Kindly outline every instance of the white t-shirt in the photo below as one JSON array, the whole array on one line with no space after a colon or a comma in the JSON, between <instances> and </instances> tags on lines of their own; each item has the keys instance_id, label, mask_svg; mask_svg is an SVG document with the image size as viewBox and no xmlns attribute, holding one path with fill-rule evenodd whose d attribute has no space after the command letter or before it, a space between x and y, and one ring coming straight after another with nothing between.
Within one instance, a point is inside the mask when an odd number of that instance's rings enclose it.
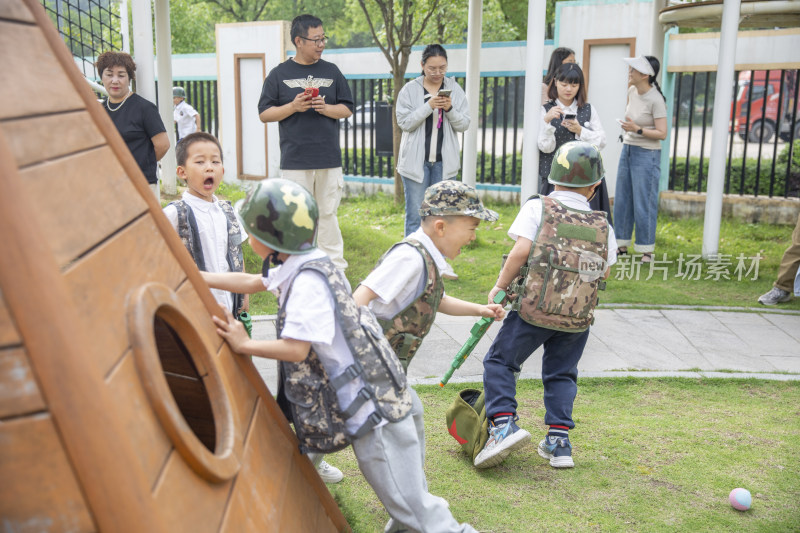
<instances>
[{"instance_id":1,"label":"white t-shirt","mask_svg":"<svg viewBox=\"0 0 800 533\"><path fill-rule=\"evenodd\" d=\"M194 117L198 115L198 112L184 100L174 107L173 115L178 128L178 138L181 139L188 135L197 131L197 127Z\"/></svg>"},{"instance_id":2,"label":"white t-shirt","mask_svg":"<svg viewBox=\"0 0 800 533\"><path fill-rule=\"evenodd\" d=\"M307 254L290 255L284 264L270 269L268 277L262 280L267 290L279 297L279 304L285 306L286 316L280 337L310 342L330 378L334 379L353 363L354 359L341 329L335 319L335 302L323 276L315 271L303 271L295 278L288 301L284 303L289 287L289 281L300 266L309 261L327 257L321 250L317 249ZM336 392L341 408L345 409L350 405L364 385L362 378L355 378ZM368 400L346 423L348 431L355 433L375 409L373 402Z\"/></svg>"},{"instance_id":3,"label":"white t-shirt","mask_svg":"<svg viewBox=\"0 0 800 533\"><path fill-rule=\"evenodd\" d=\"M539 197L526 202L521 209L508 231L509 237L516 241L518 237L523 237L535 242L536 235L542 219L543 203ZM547 196L559 201L567 207L584 211L591 211L589 203L583 195L569 191L555 191ZM615 264L617 259L617 245L613 228L609 224L608 241L608 266Z\"/></svg>"},{"instance_id":4,"label":"white t-shirt","mask_svg":"<svg viewBox=\"0 0 800 533\"><path fill-rule=\"evenodd\" d=\"M203 256L207 272L229 272L230 268L227 261L228 247L228 239L227 218L215 196L213 202L208 202L185 191L181 198L193 212L197 223L198 235L203 251ZM233 293L215 288L210 290L219 303L227 309L232 309L233 303ZM177 207L169 205L162 210L174 228L178 230L178 222ZM242 231L240 225L240 243L246 239L246 234Z\"/></svg>"},{"instance_id":5,"label":"white t-shirt","mask_svg":"<svg viewBox=\"0 0 800 533\"><path fill-rule=\"evenodd\" d=\"M388 320L394 317L414 301L423 292L425 280L424 261L419 252L411 245L406 244L394 247L379 266L373 270L361 284L372 290L378 297L370 302L370 308L378 318ZM440 271L446 267L446 262L444 257L429 237L420 228L407 237L421 243L432 257L437 267Z\"/></svg>"},{"instance_id":6,"label":"white t-shirt","mask_svg":"<svg viewBox=\"0 0 800 533\"><path fill-rule=\"evenodd\" d=\"M606 136L599 115L596 110L594 105L591 105L591 111L590 120L581 125L582 127L578 140L584 141L594 145L601 151L606 145ZM551 153L556 149L555 126L549 123L544 123L540 130L537 143L540 150L545 153ZM556 105L563 110L564 114L577 114L578 107L576 99L567 107L556 98ZM543 105L540 109L540 115L543 122L546 112Z\"/></svg>"}]
</instances>

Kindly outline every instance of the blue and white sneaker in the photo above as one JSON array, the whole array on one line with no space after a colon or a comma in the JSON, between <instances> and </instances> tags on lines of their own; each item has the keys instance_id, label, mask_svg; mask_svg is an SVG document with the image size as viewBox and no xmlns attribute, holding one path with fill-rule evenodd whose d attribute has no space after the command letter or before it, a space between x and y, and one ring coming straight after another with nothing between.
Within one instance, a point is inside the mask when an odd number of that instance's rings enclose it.
<instances>
[{"instance_id":1,"label":"blue and white sneaker","mask_svg":"<svg viewBox=\"0 0 800 533\"><path fill-rule=\"evenodd\" d=\"M538 452L541 457L549 460L551 466L555 468L571 468L575 466L572 457L572 448L568 437L560 437L548 436L540 442L538 446Z\"/></svg>"},{"instance_id":2,"label":"blue and white sneaker","mask_svg":"<svg viewBox=\"0 0 800 533\"><path fill-rule=\"evenodd\" d=\"M484 447L474 460L474 466L478 468L488 468L493 467L501 463L511 452L524 446L530 441L531 437L530 433L525 430L518 427L515 422L519 418L515 416L506 423L499 426L495 426L494 422L490 420L489 431L489 438Z\"/></svg>"}]
</instances>

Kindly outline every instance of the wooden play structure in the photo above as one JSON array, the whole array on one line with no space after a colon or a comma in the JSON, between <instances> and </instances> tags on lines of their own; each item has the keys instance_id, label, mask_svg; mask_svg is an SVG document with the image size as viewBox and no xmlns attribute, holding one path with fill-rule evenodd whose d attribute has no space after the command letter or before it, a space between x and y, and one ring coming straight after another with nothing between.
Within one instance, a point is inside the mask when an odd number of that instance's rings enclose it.
<instances>
[{"instance_id":1,"label":"wooden play structure","mask_svg":"<svg viewBox=\"0 0 800 533\"><path fill-rule=\"evenodd\" d=\"M72 57L37 0L5 0L0 5L0 170L3 187L0 205L0 531L7 532L302 532L350 531L346 521L309 460L299 452L293 432L249 358L234 355L216 333L209 315L220 311L185 248L163 214L120 135L75 66Z\"/></svg>"}]
</instances>

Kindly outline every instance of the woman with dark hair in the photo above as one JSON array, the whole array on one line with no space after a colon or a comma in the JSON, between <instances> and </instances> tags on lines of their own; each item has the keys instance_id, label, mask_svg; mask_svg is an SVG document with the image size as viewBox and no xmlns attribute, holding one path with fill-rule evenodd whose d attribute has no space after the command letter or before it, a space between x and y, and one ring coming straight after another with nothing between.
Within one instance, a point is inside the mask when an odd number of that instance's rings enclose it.
<instances>
[{"instance_id":1,"label":"woman with dark hair","mask_svg":"<svg viewBox=\"0 0 800 533\"><path fill-rule=\"evenodd\" d=\"M553 79L558 68L565 63L576 63L575 54L573 50L565 47L559 47L554 50L551 55L547 72L543 80L542 89L542 106L551 98L548 95L549 86Z\"/></svg>"},{"instance_id":2,"label":"woman with dark hair","mask_svg":"<svg viewBox=\"0 0 800 533\"><path fill-rule=\"evenodd\" d=\"M642 253L642 262L651 262L654 249L659 196L661 141L667 137L666 100L656 80L661 65L653 55L622 59L629 65L629 86L625 120L620 123L624 131L623 146L619 162L615 194L614 214L617 224L615 228L620 254L625 254L630 244L634 226L636 230L634 250Z\"/></svg>"},{"instance_id":3,"label":"woman with dark hair","mask_svg":"<svg viewBox=\"0 0 800 533\"><path fill-rule=\"evenodd\" d=\"M565 63L557 68L548 90L548 100L542 107L541 114L544 124L539 133L538 146L540 151L539 160L540 194L547 195L553 191L553 185L548 182L554 152L562 145L577 140L588 142L601 150L606 144L605 134L598 113L586 100L586 86L581 68L575 63ZM605 211L610 222L612 221L606 183L604 178L590 201L590 205L593 210Z\"/></svg>"},{"instance_id":4,"label":"woman with dark hair","mask_svg":"<svg viewBox=\"0 0 800 533\"><path fill-rule=\"evenodd\" d=\"M396 116L402 135L397 164L397 172L402 177L405 193L405 225L404 230L406 237L420 228L419 210L427 187L446 179L453 179L460 169L460 148L456 132L466 131L470 122L466 95L454 78L446 76L447 68L447 53L440 44L429 44L424 50L422 56L422 75L407 83L400 91L396 105ZM457 279L455 273L450 270L441 273L447 279Z\"/></svg>"},{"instance_id":5,"label":"woman with dark hair","mask_svg":"<svg viewBox=\"0 0 800 533\"><path fill-rule=\"evenodd\" d=\"M156 197L160 199L157 171L157 162L168 152L170 145L166 130L156 107L153 103L134 93L130 87L131 81L135 80L136 64L128 53L108 51L100 55L95 65L108 96L102 103L143 173Z\"/></svg>"}]
</instances>

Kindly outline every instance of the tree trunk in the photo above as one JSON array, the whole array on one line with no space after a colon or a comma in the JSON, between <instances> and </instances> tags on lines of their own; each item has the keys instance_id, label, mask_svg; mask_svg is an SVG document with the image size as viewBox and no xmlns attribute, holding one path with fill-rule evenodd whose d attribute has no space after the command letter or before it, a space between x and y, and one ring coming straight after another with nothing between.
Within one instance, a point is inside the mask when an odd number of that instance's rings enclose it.
<instances>
[{"instance_id":1,"label":"tree trunk","mask_svg":"<svg viewBox=\"0 0 800 533\"><path fill-rule=\"evenodd\" d=\"M394 190L395 202L399 204L404 202L404 191L402 179L396 169L399 155L400 144L402 135L402 131L397 123L396 110L398 95L404 84L404 72L398 73L399 69L395 69L393 76L393 88L392 95L393 99L392 114L393 136L393 149L394 175L395 185Z\"/></svg>"}]
</instances>

